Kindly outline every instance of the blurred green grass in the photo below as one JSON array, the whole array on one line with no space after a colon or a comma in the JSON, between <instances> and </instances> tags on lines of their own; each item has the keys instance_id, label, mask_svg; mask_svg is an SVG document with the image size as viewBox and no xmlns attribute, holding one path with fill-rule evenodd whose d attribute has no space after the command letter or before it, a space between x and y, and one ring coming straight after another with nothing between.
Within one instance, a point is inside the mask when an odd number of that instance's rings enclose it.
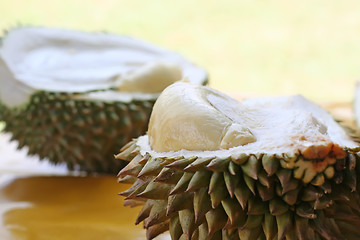
<instances>
[{"instance_id":1,"label":"blurred green grass","mask_svg":"<svg viewBox=\"0 0 360 240\"><path fill-rule=\"evenodd\" d=\"M234 94L251 95L286 95L300 93L313 100L323 102L352 101L355 82L360 76L360 16L358 12L360 2L354 0L344 1L326 0L312 1L308 0L300 1L225 0L221 1L205 0L162 1L158 0L55 0L51 1L35 0L0 0L0 29L7 29L20 24L62 27L90 31L105 31L134 36L178 52L207 69L209 73L211 86L222 91Z\"/></svg>"}]
</instances>

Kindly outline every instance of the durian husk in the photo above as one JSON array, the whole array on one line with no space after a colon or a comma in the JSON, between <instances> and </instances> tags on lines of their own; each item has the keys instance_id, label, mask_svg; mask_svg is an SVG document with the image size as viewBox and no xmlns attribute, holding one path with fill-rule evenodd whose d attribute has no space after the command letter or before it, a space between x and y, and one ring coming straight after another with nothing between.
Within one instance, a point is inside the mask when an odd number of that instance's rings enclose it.
<instances>
[{"instance_id":1,"label":"durian husk","mask_svg":"<svg viewBox=\"0 0 360 240\"><path fill-rule=\"evenodd\" d=\"M185 158L181 156L169 158L165 157L153 157L148 153L142 155L136 139L123 147L116 158L129 161L128 165L118 173L119 182L133 184L128 190L119 194L125 197L126 204L133 205L143 202L143 206L135 222L137 225L142 221L147 233L147 239L152 239L162 232L169 231L173 240L184 239L229 239L233 240L272 239L302 240L325 239L353 240L360 239L360 199L359 195L360 187L357 183L360 175L359 149L338 149L334 147L322 159L308 159L302 154L240 154L225 158L213 157L194 157Z\"/></svg>"},{"instance_id":2,"label":"durian husk","mask_svg":"<svg viewBox=\"0 0 360 240\"><path fill-rule=\"evenodd\" d=\"M81 99L79 93L62 93L39 91L33 94L27 104L18 107L8 108L0 104L0 119L6 122L4 131L12 134L12 140L18 141L18 148L27 147L29 155L37 155L42 159L47 159L53 163L66 163L70 170L79 170L91 173L97 172L104 173L116 173L127 163L113 157L120 148L133 138L145 133L154 100L124 102L118 101L109 101Z\"/></svg>"}]
</instances>

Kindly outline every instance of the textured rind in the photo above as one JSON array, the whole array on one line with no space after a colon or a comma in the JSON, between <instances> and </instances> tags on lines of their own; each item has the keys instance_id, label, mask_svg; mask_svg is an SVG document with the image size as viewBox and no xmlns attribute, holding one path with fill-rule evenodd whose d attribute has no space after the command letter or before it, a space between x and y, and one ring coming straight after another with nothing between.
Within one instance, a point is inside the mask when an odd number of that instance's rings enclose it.
<instances>
[{"instance_id":1,"label":"textured rind","mask_svg":"<svg viewBox=\"0 0 360 240\"><path fill-rule=\"evenodd\" d=\"M291 156L280 154L270 156L265 154L255 155L242 155L226 158L184 158L180 156L175 158L152 158L149 154L141 155L139 147L134 140L121 149L121 153L116 158L131 161L119 174L119 182L133 183L132 188L119 194L125 196L127 202L142 200L144 204L135 224L142 222L148 233L146 238L151 239L168 229L173 240L180 239L234 239L238 240L259 239L299 239L303 240L322 239L344 239L351 240L360 239L360 197L358 193L360 189L358 184L360 171L358 149L344 149L345 157L327 161L336 154L331 151L325 159L308 160L298 154ZM300 173L295 163L300 162L316 166L317 174L309 176Z\"/></svg>"},{"instance_id":2,"label":"textured rind","mask_svg":"<svg viewBox=\"0 0 360 240\"><path fill-rule=\"evenodd\" d=\"M38 155L42 159L46 158L55 164L65 162L70 170L76 169L89 172L117 173L126 163L113 157L122 146L133 138L145 133L152 107L156 100L123 102L108 102L96 100L73 99L80 94L59 93L39 91L31 96L28 104L14 108L8 108L0 103L0 120L7 122L4 131L12 133L12 140L17 140L20 148L27 146L29 155Z\"/></svg>"}]
</instances>

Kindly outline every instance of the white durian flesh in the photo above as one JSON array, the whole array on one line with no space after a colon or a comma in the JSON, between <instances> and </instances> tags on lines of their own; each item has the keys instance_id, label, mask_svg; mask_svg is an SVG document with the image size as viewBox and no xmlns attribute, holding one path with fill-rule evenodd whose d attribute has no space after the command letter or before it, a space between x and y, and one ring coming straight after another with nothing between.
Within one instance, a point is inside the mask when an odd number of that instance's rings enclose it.
<instances>
[{"instance_id":1,"label":"white durian flesh","mask_svg":"<svg viewBox=\"0 0 360 240\"><path fill-rule=\"evenodd\" d=\"M113 154L128 141L145 133L154 101L165 87L185 77L195 84L207 84L207 75L205 70L197 66L178 54L140 40L125 36L103 33L90 33L65 29L38 27L19 27L8 31L1 40L0 51L0 121L6 121L5 131L12 133L12 139L18 141L19 149L27 145L29 155L37 155L42 159L46 158L55 163L66 163L70 169L79 169L91 172L116 172L125 164L113 158Z\"/></svg>"}]
</instances>

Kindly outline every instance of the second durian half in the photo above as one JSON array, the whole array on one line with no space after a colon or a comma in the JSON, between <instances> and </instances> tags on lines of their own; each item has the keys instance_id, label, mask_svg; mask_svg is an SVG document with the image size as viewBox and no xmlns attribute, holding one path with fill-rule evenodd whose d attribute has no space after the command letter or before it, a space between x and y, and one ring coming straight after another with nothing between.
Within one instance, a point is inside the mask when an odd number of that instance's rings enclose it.
<instances>
[{"instance_id":1,"label":"second durian half","mask_svg":"<svg viewBox=\"0 0 360 240\"><path fill-rule=\"evenodd\" d=\"M30 155L38 155L55 163L66 162L70 169L78 169L90 172L118 172L123 163L112 158L120 147L133 138L145 133L152 107L156 99L165 87L185 77L195 84L206 84L207 76L206 71L177 54L131 37L102 33L89 33L71 30L40 27L20 27L8 31L2 39L0 47L0 119L6 123L5 131L13 134L12 139L19 141L19 148L26 146Z\"/></svg>"},{"instance_id":2,"label":"second durian half","mask_svg":"<svg viewBox=\"0 0 360 240\"><path fill-rule=\"evenodd\" d=\"M125 197L125 205L142 207L135 224L142 222L147 231L147 238L151 239L168 230L173 240L184 239L221 239L248 240L253 239L282 240L344 239L351 240L359 239L360 216L359 179L360 168L357 143L353 142L343 129L324 109L301 96L252 99L239 102L223 94L206 87L184 82L178 82L166 88L156 102L150 120L148 134L134 140L123 147L117 158L131 161L119 174L119 182L133 184L128 190L119 194Z\"/></svg>"}]
</instances>

